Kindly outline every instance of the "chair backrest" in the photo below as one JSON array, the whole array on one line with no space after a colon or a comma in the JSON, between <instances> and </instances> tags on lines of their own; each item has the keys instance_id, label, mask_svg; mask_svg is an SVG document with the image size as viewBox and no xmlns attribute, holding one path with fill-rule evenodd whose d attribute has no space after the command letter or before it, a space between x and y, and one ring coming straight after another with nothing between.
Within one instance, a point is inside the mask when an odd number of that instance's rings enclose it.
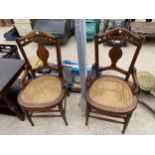
<instances>
[{"instance_id":1,"label":"chair backrest","mask_svg":"<svg viewBox=\"0 0 155 155\"><path fill-rule=\"evenodd\" d=\"M30 71L34 78L36 76L35 73L35 71L33 70L29 60L27 56L27 54L25 50L24 49L25 46L32 43L36 43L38 44L37 55L42 61L43 63L42 69L49 70L47 71L52 71L52 69L57 71L60 77L64 76L63 75L63 70L62 72L63 67L62 64L60 48L59 39L57 36L53 36L50 34L46 32L40 31L33 31L29 33L26 36L16 39L16 41L23 56L26 62L27 66L30 70ZM51 68L53 67L48 64L49 53L47 49L45 47L46 44L50 45L55 46L56 50L57 62L58 67L56 68Z\"/></svg>"},{"instance_id":2,"label":"chair backrest","mask_svg":"<svg viewBox=\"0 0 155 155\"><path fill-rule=\"evenodd\" d=\"M95 36L95 60L96 76L99 77L100 73L101 72L107 70L112 70L117 71L125 75L125 80L128 80L131 72L133 71L135 62L136 60L142 45L144 39L140 36L136 35L129 31L125 29L120 28L118 29L114 29L106 33L99 35L99 34ZM128 70L125 70L121 68L116 65L118 61L122 56L122 48L121 50L122 42L120 41L126 41L132 44L132 45L136 46L136 50L135 51L133 57L129 66ZM109 57L111 61L111 65L110 66L100 67L99 64L99 45L107 42L108 41L113 41L114 43L112 46L112 47L109 52Z\"/></svg>"}]
</instances>

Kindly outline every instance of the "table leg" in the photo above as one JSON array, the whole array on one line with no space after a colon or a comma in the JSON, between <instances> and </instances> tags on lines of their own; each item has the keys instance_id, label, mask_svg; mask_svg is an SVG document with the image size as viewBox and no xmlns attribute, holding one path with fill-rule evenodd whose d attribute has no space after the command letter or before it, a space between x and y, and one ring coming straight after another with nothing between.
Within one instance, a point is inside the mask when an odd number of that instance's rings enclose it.
<instances>
[{"instance_id":1,"label":"table leg","mask_svg":"<svg viewBox=\"0 0 155 155\"><path fill-rule=\"evenodd\" d=\"M11 111L13 111L20 120L24 121L25 119L24 115L17 109L17 105L12 103L13 102L10 102L8 98L4 95L3 96L1 95L2 98L5 102Z\"/></svg>"}]
</instances>

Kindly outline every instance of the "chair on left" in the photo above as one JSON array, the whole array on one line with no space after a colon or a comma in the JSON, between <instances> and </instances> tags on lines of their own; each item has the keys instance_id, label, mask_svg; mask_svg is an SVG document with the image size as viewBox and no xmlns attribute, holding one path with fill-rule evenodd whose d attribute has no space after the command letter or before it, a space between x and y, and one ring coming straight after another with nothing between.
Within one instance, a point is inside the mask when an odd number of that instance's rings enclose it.
<instances>
[{"instance_id":1,"label":"chair on left","mask_svg":"<svg viewBox=\"0 0 155 155\"><path fill-rule=\"evenodd\" d=\"M39 117L43 116L44 117L48 116L57 117L62 117L66 125L68 125L66 118L66 102L67 90L65 86L65 83L63 67L61 59L61 54L60 49L59 38L57 37L42 31L33 31L31 32L25 36L17 39L16 41L18 45L23 57L24 57L26 64L25 71L22 77L20 82L21 90L18 96L18 102L22 109L25 115L33 127L35 125L34 124L32 120L32 117ZM33 69L28 57L28 55L24 47L32 43L36 43L38 44L37 55L39 59L43 62L42 66L39 69L43 72L50 73L50 74L40 74L38 77L37 71ZM55 48L57 60L57 65L53 67L49 63L48 65L49 52L45 46L47 44L52 46L52 50L54 46ZM50 115L46 113L46 115L41 112L52 112L51 113ZM31 75L31 78L27 79L28 75ZM59 112L59 114L52 114L53 111L55 113ZM53 70L56 74L51 74ZM39 111L39 114L35 114L38 113Z\"/></svg>"}]
</instances>

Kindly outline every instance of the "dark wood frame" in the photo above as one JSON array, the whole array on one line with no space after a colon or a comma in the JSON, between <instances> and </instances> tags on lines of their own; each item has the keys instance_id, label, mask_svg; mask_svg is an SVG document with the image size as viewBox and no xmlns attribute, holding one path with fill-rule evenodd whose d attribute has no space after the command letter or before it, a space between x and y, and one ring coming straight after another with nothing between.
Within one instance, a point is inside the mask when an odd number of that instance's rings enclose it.
<instances>
[{"instance_id":1,"label":"dark wood frame","mask_svg":"<svg viewBox=\"0 0 155 155\"><path fill-rule=\"evenodd\" d=\"M95 63L92 67L91 73L88 75L87 82L86 103L87 101L86 116L86 125L88 125L88 121L89 117L113 122L118 123L124 124L123 128L122 133L125 133L126 127L127 129L128 124L133 112L136 107L137 103L136 102L135 108L130 109L126 109L126 111L119 111L117 112L112 108L108 110L106 108L105 110L97 108L90 104L91 99L89 97L88 93L90 88L94 81L98 79L101 75L100 74L102 71L111 70L117 71L125 75L125 79L121 79L127 82L133 93L133 95L139 91L139 87L138 82L136 76L136 70L134 66L136 60L141 48L144 39L140 36L138 36L132 33L125 29L120 28L122 29L114 29L106 33L100 35L96 35L95 38ZM136 50L133 57L130 65L128 70L127 71L123 69L116 66L117 61L121 58L122 55L121 44L114 44L111 49L109 53L109 56L111 60L111 64L110 66L100 67L99 64L99 45L102 44L108 40L123 40L127 41L136 46ZM109 116L111 117L110 119L108 118L104 118L99 116L91 115L90 114L90 113L94 113L96 114ZM131 82L129 82L129 78L131 74L133 81L133 82L131 86ZM115 119L112 119L111 118L117 118L122 119L123 119L123 121L119 121Z\"/></svg>"},{"instance_id":2,"label":"dark wood frame","mask_svg":"<svg viewBox=\"0 0 155 155\"><path fill-rule=\"evenodd\" d=\"M60 112L60 115L51 115L50 116L54 117L62 117L66 125L68 125L66 118L66 97L68 93L66 88L65 85L65 80L63 67L61 57L61 53L60 48L59 39L57 36L53 36L47 33L48 32L38 31L33 31L21 38L18 38L16 41L23 56L26 62L25 71L22 78L21 77L20 85L22 89L24 89L26 84L25 83L27 76L29 76L29 78L33 78L30 80L37 78L36 73L39 70L33 70L32 66L31 65L24 49L25 46L29 44L34 42L39 44L38 45L37 55L43 62L43 66L40 68L39 68L41 72L45 73L51 73L51 71L54 71L58 73L58 76L57 76L60 80L62 84L63 93L61 95L55 102L54 105L52 102L48 103L43 107L40 106L33 108L30 105L29 107L25 106L24 107L24 103L21 99L20 96L22 92L22 90L20 93L18 97L18 99L19 103L22 108L22 109L32 126L34 126L34 124L31 118L34 115L31 115L35 112L42 112L49 111L56 112ZM44 45L48 45L46 44L54 46L56 48L57 58L57 67L50 66L47 61L48 61L49 53L45 47L44 46ZM50 110L53 108L57 106L58 108L58 110ZM50 115L38 115L36 116L45 116L49 116ZM63 106L63 102L64 100L64 104Z\"/></svg>"}]
</instances>

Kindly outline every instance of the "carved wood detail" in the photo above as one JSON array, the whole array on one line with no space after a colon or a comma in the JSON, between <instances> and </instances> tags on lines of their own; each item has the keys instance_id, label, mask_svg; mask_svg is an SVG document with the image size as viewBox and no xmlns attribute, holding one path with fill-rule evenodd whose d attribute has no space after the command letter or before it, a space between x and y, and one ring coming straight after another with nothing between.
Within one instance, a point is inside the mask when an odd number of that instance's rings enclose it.
<instances>
[{"instance_id":1,"label":"carved wood detail","mask_svg":"<svg viewBox=\"0 0 155 155\"><path fill-rule=\"evenodd\" d=\"M111 66L116 67L116 65L117 61L121 58L122 54L122 51L119 45L117 44L115 44L111 49L109 52L109 56L111 60Z\"/></svg>"},{"instance_id":2,"label":"carved wood detail","mask_svg":"<svg viewBox=\"0 0 155 155\"><path fill-rule=\"evenodd\" d=\"M37 53L38 57L42 60L43 64L43 67L42 65L41 70L49 70L49 73L51 71L50 66L48 64L49 52L48 51L44 46L44 45L39 44L38 47Z\"/></svg>"}]
</instances>

